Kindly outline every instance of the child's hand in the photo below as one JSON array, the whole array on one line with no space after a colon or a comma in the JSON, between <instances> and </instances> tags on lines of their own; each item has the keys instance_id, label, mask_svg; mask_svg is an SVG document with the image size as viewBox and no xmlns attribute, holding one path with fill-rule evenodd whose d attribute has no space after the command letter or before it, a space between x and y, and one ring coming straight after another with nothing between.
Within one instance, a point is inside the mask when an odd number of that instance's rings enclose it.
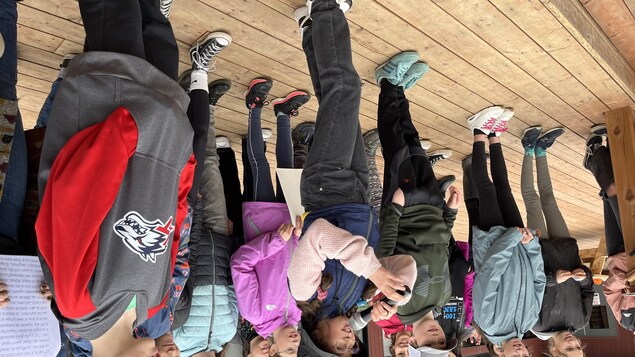
<instances>
[{"instance_id":1,"label":"child's hand","mask_svg":"<svg viewBox=\"0 0 635 357\"><path fill-rule=\"evenodd\" d=\"M299 237L302 232L303 224L302 220L300 216L296 216L295 228L292 224L284 224L279 227L278 232L284 241L287 242L291 239L292 235Z\"/></svg>"},{"instance_id":2,"label":"child's hand","mask_svg":"<svg viewBox=\"0 0 635 357\"><path fill-rule=\"evenodd\" d=\"M556 280L558 284L562 283L573 277L573 276L572 272L565 270L557 270L556 275Z\"/></svg>"},{"instance_id":3,"label":"child's hand","mask_svg":"<svg viewBox=\"0 0 635 357\"><path fill-rule=\"evenodd\" d=\"M478 329L473 329L471 333L465 340L470 342L475 345L480 345L482 340L482 336L480 334L477 330Z\"/></svg>"},{"instance_id":4,"label":"child's hand","mask_svg":"<svg viewBox=\"0 0 635 357\"><path fill-rule=\"evenodd\" d=\"M52 299L52 294L50 289L48 285L45 281L43 281L40 289L40 293L42 297L49 301L53 300Z\"/></svg>"},{"instance_id":5,"label":"child's hand","mask_svg":"<svg viewBox=\"0 0 635 357\"><path fill-rule=\"evenodd\" d=\"M296 219L294 232L295 236L299 238L301 236L303 228L303 222L301 216L297 215L299 216L296 216Z\"/></svg>"},{"instance_id":6,"label":"child's hand","mask_svg":"<svg viewBox=\"0 0 635 357\"><path fill-rule=\"evenodd\" d=\"M517 230L522 233L522 237L521 242L522 244L526 244L530 242L534 239L534 236L532 232L527 228L516 227Z\"/></svg>"},{"instance_id":7,"label":"child's hand","mask_svg":"<svg viewBox=\"0 0 635 357\"><path fill-rule=\"evenodd\" d=\"M399 205L404 206L405 204L405 196L403 191L399 188L395 191L391 202Z\"/></svg>"},{"instance_id":8,"label":"child's hand","mask_svg":"<svg viewBox=\"0 0 635 357\"><path fill-rule=\"evenodd\" d=\"M388 320L397 312L398 306L391 306L385 302L379 301L372 301L368 304L372 307L371 313L371 317L372 321L376 322L382 320Z\"/></svg>"},{"instance_id":9,"label":"child's hand","mask_svg":"<svg viewBox=\"0 0 635 357\"><path fill-rule=\"evenodd\" d=\"M461 195L460 191L454 186L450 186L447 191L449 196L449 197L446 203L447 207L451 209L457 209L460 207Z\"/></svg>"},{"instance_id":10,"label":"child's hand","mask_svg":"<svg viewBox=\"0 0 635 357\"><path fill-rule=\"evenodd\" d=\"M389 271L383 267L379 267L373 274L371 274L369 278L382 293L390 299L397 302L401 301L405 299L402 295L397 292L397 290L405 291L405 283L399 278Z\"/></svg>"},{"instance_id":11,"label":"child's hand","mask_svg":"<svg viewBox=\"0 0 635 357\"><path fill-rule=\"evenodd\" d=\"M6 307L10 302L8 291L8 286L0 281L0 308Z\"/></svg>"},{"instance_id":12,"label":"child's hand","mask_svg":"<svg viewBox=\"0 0 635 357\"><path fill-rule=\"evenodd\" d=\"M577 268L571 272L571 276L574 280L578 281L582 281L586 279L586 273L583 269L579 268Z\"/></svg>"}]
</instances>

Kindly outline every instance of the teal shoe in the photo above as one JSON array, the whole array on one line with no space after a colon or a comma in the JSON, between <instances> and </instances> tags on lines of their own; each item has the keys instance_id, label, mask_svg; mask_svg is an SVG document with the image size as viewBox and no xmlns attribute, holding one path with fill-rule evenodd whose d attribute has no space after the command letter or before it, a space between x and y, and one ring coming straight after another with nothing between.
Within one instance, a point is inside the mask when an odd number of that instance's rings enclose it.
<instances>
[{"instance_id":1,"label":"teal shoe","mask_svg":"<svg viewBox=\"0 0 635 357\"><path fill-rule=\"evenodd\" d=\"M379 86L382 79L387 79L392 85L399 85L407 71L408 71L413 64L419 60L419 56L417 52L413 51L406 51L396 55L387 62L378 67L375 72L375 78Z\"/></svg>"},{"instance_id":2,"label":"teal shoe","mask_svg":"<svg viewBox=\"0 0 635 357\"><path fill-rule=\"evenodd\" d=\"M424 74L428 72L429 67L426 63L422 62L416 62L410 67L403 77L402 81L398 84L405 89L409 89L415 85L418 80L422 78Z\"/></svg>"}]
</instances>

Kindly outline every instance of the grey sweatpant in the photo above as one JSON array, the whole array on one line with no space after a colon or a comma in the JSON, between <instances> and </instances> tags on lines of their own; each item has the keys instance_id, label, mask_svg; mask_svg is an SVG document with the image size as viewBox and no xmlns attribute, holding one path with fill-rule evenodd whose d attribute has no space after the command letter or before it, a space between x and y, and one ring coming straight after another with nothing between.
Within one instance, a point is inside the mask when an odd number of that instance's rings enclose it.
<instances>
[{"instance_id":1,"label":"grey sweatpant","mask_svg":"<svg viewBox=\"0 0 635 357\"><path fill-rule=\"evenodd\" d=\"M202 174L200 190L201 197L201 201L203 208L203 223L205 227L213 232L223 234L227 234L227 210L225 202L224 190L222 178L219 169L219 157L217 153L215 134L215 119L214 117L215 107L210 105L210 123L205 151L204 168Z\"/></svg>"},{"instance_id":2,"label":"grey sweatpant","mask_svg":"<svg viewBox=\"0 0 635 357\"><path fill-rule=\"evenodd\" d=\"M533 173L533 156L524 155L521 177L521 190L527 213L527 227L540 230L542 238L570 238L570 233L563 217L559 209L554 195L546 156L538 157L535 158L536 164L537 182L539 194L535 191Z\"/></svg>"}]
</instances>

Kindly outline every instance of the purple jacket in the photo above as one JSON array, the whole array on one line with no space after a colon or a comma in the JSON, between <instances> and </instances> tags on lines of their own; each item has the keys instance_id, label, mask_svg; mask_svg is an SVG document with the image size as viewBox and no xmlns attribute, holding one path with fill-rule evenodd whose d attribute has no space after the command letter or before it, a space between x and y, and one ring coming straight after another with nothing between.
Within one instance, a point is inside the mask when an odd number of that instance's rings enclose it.
<instances>
[{"instance_id":1,"label":"purple jacket","mask_svg":"<svg viewBox=\"0 0 635 357\"><path fill-rule=\"evenodd\" d=\"M231 269L240 314L252 324L258 334L264 338L268 337L279 327L287 325L297 326L300 322L301 314L289 290L287 280L287 273L292 253L297 246L299 238L294 235L289 242L284 242L277 231L280 225L291 223L287 206L283 203L253 202L244 202L243 207L243 218L245 242L232 256Z\"/></svg>"}]
</instances>

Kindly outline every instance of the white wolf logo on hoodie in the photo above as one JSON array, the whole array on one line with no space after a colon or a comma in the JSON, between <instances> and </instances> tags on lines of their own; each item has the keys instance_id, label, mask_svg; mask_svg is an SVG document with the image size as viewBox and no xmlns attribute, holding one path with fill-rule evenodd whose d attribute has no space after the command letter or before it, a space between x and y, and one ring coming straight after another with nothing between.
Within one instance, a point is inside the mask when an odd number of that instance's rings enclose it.
<instances>
[{"instance_id":1,"label":"white wolf logo on hoodie","mask_svg":"<svg viewBox=\"0 0 635 357\"><path fill-rule=\"evenodd\" d=\"M166 224L159 220L151 222L145 219L142 215L135 211L130 211L112 227L115 232L129 249L139 256L145 261L155 263L157 255L161 255L167 251L170 234L174 231L175 227L172 223L173 219L171 216Z\"/></svg>"}]
</instances>

